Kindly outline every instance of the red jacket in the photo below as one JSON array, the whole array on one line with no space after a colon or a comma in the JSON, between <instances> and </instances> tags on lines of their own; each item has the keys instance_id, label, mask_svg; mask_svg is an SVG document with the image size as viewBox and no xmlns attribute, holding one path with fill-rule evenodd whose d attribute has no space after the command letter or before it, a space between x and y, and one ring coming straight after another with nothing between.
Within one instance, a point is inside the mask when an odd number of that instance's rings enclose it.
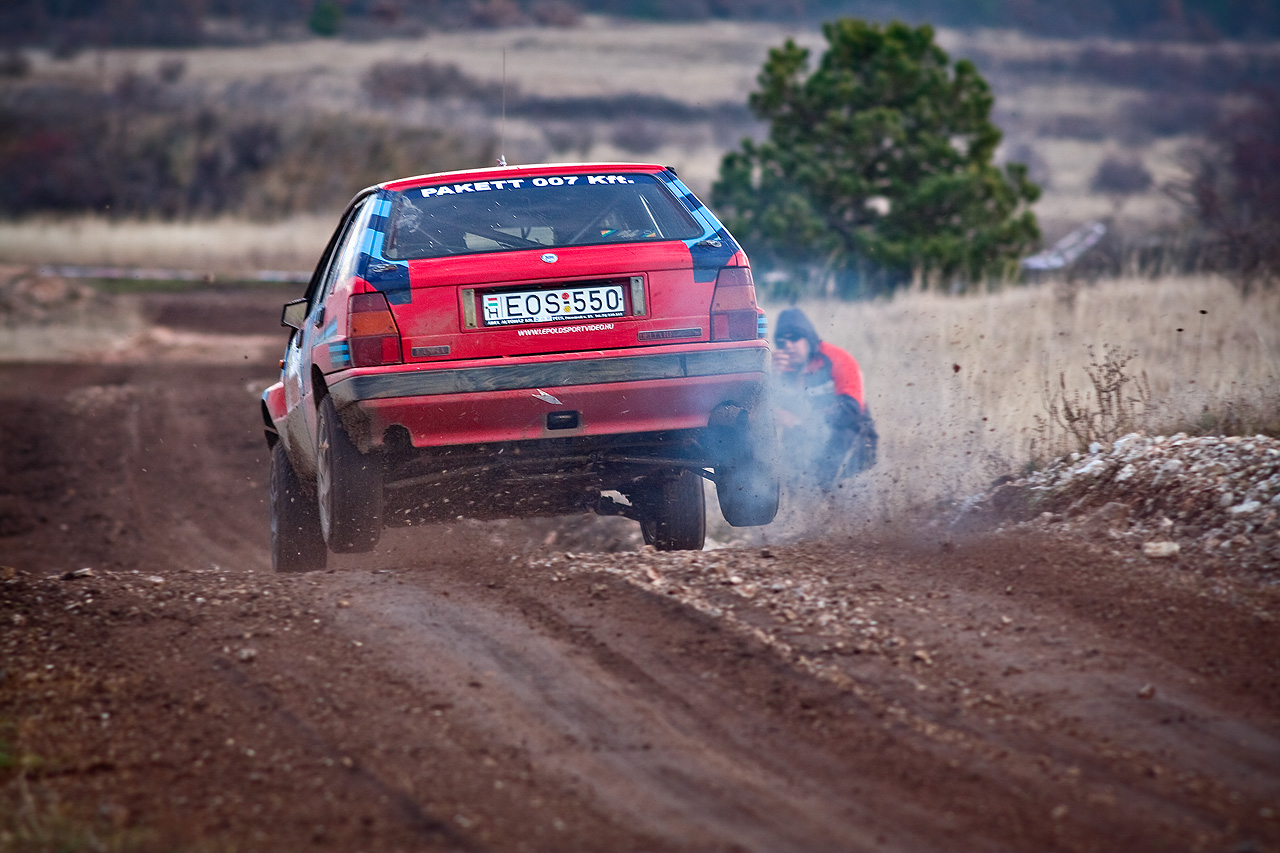
<instances>
[{"instance_id":1,"label":"red jacket","mask_svg":"<svg viewBox=\"0 0 1280 853\"><path fill-rule=\"evenodd\" d=\"M800 421L805 422L816 414L829 419L840 411L839 397L843 396L853 400L862 414L866 413L861 370L855 358L846 351L832 344L822 342L816 354L809 360L800 372L777 374L775 401L779 408L796 416Z\"/></svg>"},{"instance_id":2,"label":"red jacket","mask_svg":"<svg viewBox=\"0 0 1280 853\"><path fill-rule=\"evenodd\" d=\"M807 374L821 372L824 368L822 356L829 362L831 377L834 384L834 393L846 395L853 398L865 411L863 380L859 364L851 354L841 348L827 342L820 342L819 355L810 359L803 372Z\"/></svg>"}]
</instances>

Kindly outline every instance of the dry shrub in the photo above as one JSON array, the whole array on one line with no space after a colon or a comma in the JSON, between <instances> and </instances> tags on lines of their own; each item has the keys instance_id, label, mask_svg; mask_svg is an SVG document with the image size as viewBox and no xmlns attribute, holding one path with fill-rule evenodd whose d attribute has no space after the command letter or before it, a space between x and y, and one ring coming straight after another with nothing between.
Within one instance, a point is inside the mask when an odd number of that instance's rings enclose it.
<instances>
[{"instance_id":1,"label":"dry shrub","mask_svg":"<svg viewBox=\"0 0 1280 853\"><path fill-rule=\"evenodd\" d=\"M1219 93L1173 93L1161 92L1128 101L1120 112L1129 125L1124 135L1139 142L1148 136L1169 137L1187 134L1198 135L1215 125L1220 119L1222 108L1222 100Z\"/></svg>"},{"instance_id":2,"label":"dry shrub","mask_svg":"<svg viewBox=\"0 0 1280 853\"><path fill-rule=\"evenodd\" d=\"M552 151L558 155L573 153L584 159L596 141L596 129L593 124L582 122L549 122L542 125L543 138Z\"/></svg>"},{"instance_id":3,"label":"dry shrub","mask_svg":"<svg viewBox=\"0 0 1280 853\"><path fill-rule=\"evenodd\" d=\"M1104 118L1096 115L1076 114L1061 114L1042 121L1038 129L1038 135L1046 137L1081 140L1095 142L1104 140L1110 137L1113 131L1112 123Z\"/></svg>"},{"instance_id":4,"label":"dry shrub","mask_svg":"<svg viewBox=\"0 0 1280 853\"><path fill-rule=\"evenodd\" d=\"M526 19L518 3L513 0L471 0L468 6L468 22L473 26L485 28L498 28L526 23Z\"/></svg>"},{"instance_id":5,"label":"dry shrub","mask_svg":"<svg viewBox=\"0 0 1280 853\"><path fill-rule=\"evenodd\" d=\"M1252 48L1226 44L1219 47L1188 49L1184 46L1138 45L1091 45L1072 53L1047 52L1043 55L1010 60L1002 63L1003 70L1024 79L1067 78L1100 82L1105 85L1169 93L1180 99L1194 93L1218 94L1225 92L1269 85L1280 75L1280 57L1268 45Z\"/></svg>"},{"instance_id":6,"label":"dry shrub","mask_svg":"<svg viewBox=\"0 0 1280 853\"><path fill-rule=\"evenodd\" d=\"M1100 163L1091 180L1090 186L1093 191L1115 196L1124 196L1147 191L1153 184L1153 177L1138 158L1125 158L1112 155L1107 157Z\"/></svg>"},{"instance_id":7,"label":"dry shrub","mask_svg":"<svg viewBox=\"0 0 1280 853\"><path fill-rule=\"evenodd\" d=\"M233 214L262 220L342 206L360 188L392 176L458 168L493 159L494 140L478 134L408 126L387 119L318 114L269 114L219 107L192 109L169 103L154 81L130 74L121 77L109 95L52 86L28 93L25 99L0 110L0 189L0 213L15 216L49 212L69 213L108 210L122 216L204 217ZM56 99L56 110L37 102Z\"/></svg>"},{"instance_id":8,"label":"dry shrub","mask_svg":"<svg viewBox=\"0 0 1280 853\"><path fill-rule=\"evenodd\" d=\"M0 52L0 78L21 78L26 76L30 73L31 63L27 55L18 50L11 49Z\"/></svg>"},{"instance_id":9,"label":"dry shrub","mask_svg":"<svg viewBox=\"0 0 1280 853\"><path fill-rule=\"evenodd\" d=\"M536 23L544 26L563 27L575 27L581 22L582 9L567 0L538 0L529 5L529 13Z\"/></svg>"},{"instance_id":10,"label":"dry shrub","mask_svg":"<svg viewBox=\"0 0 1280 853\"><path fill-rule=\"evenodd\" d=\"M1169 186L1168 191L1185 209L1210 247L1209 261L1215 269L1231 274L1246 293L1257 285L1270 285L1280 278L1280 88L1256 92L1249 107L1231 116L1214 130L1207 145L1188 154L1183 176Z\"/></svg>"},{"instance_id":11,"label":"dry shrub","mask_svg":"<svg viewBox=\"0 0 1280 853\"><path fill-rule=\"evenodd\" d=\"M626 152L642 156L651 154L662 145L669 135L669 129L643 119L633 117L615 122L610 140L614 146Z\"/></svg>"},{"instance_id":12,"label":"dry shrub","mask_svg":"<svg viewBox=\"0 0 1280 853\"><path fill-rule=\"evenodd\" d=\"M1050 382L1045 382L1043 403L1046 417L1036 416L1038 432L1046 445L1055 446L1055 430L1061 430L1082 451L1095 443L1110 442L1144 427L1151 407L1150 383L1145 373L1136 374L1129 371L1129 365L1137 355L1136 351L1122 351L1118 346L1106 344L1100 358L1093 346L1086 346L1090 361L1083 367L1089 381L1085 389L1068 388L1065 371L1059 373L1056 387Z\"/></svg>"},{"instance_id":13,"label":"dry shrub","mask_svg":"<svg viewBox=\"0 0 1280 853\"><path fill-rule=\"evenodd\" d=\"M392 103L411 98L462 98L479 102L489 107L501 101L503 92L501 84L481 81L462 72L455 64L424 60L416 63L395 61L377 63L368 72L363 82L363 88L377 102ZM516 90L508 86L508 96L514 95Z\"/></svg>"}]
</instances>

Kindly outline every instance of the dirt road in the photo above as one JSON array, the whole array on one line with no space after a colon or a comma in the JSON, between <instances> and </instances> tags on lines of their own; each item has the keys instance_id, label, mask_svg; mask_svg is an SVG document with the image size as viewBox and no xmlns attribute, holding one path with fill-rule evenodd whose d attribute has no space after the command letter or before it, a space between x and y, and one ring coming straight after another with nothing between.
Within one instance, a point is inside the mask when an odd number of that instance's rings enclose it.
<instances>
[{"instance_id":1,"label":"dirt road","mask_svg":"<svg viewBox=\"0 0 1280 853\"><path fill-rule=\"evenodd\" d=\"M1280 850L1280 595L1273 579L1194 559L1152 560L1112 539L1029 529L954 531L927 515L861 526L832 523L821 537L767 537L695 555L640 552L621 518L457 524L393 531L372 556L335 558L325 573L273 576L267 552L266 455L255 397L275 371L279 295L226 291L149 297L150 334L95 361L0 365L0 850L904 850Z\"/></svg>"}]
</instances>

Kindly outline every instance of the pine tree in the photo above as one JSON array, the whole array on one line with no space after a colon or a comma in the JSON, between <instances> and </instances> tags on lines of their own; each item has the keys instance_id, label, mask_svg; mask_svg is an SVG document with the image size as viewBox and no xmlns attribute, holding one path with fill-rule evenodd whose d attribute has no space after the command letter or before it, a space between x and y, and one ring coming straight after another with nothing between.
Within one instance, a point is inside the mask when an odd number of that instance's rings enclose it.
<instances>
[{"instance_id":1,"label":"pine tree","mask_svg":"<svg viewBox=\"0 0 1280 853\"><path fill-rule=\"evenodd\" d=\"M811 73L809 51L790 41L770 52L748 106L770 126L766 142L743 141L741 150L725 155L711 198L730 228L765 266L812 270L834 281L844 296L863 296L886 292L916 277L929 281L970 282L1011 274L1020 258L1040 237L1030 205L1040 194L1022 165L1012 164L1001 170L992 161L1002 135L989 118L995 98L971 61L951 62L927 25L916 28L896 22L883 27L855 19L842 19L823 26L828 48Z\"/></svg>"}]
</instances>

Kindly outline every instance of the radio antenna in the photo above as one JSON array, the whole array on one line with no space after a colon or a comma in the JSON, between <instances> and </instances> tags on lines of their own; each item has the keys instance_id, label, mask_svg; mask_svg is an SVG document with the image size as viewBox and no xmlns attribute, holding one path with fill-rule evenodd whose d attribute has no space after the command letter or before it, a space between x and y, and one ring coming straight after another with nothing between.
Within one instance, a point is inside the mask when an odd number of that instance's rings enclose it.
<instances>
[{"instance_id":1,"label":"radio antenna","mask_svg":"<svg viewBox=\"0 0 1280 853\"><path fill-rule=\"evenodd\" d=\"M507 163L505 155L505 136L506 114L506 50L504 46L502 50L502 85L501 110L500 152L497 164L501 167L506 167Z\"/></svg>"}]
</instances>

